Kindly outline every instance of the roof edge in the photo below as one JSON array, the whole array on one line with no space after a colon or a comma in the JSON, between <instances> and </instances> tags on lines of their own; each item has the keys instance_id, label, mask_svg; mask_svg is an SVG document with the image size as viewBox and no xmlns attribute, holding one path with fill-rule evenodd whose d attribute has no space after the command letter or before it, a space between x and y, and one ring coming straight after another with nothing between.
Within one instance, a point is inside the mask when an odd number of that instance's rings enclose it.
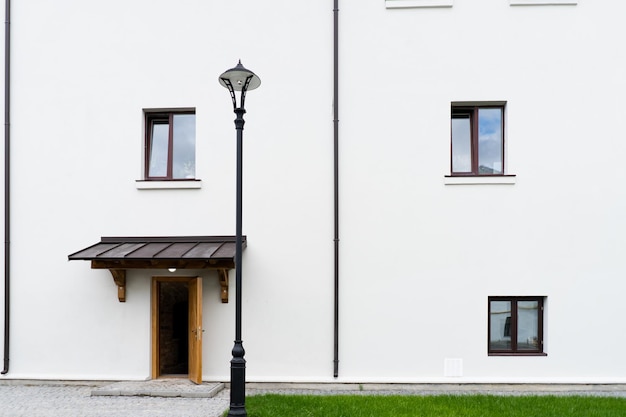
<instances>
[{"instance_id":1,"label":"roof edge","mask_svg":"<svg viewBox=\"0 0 626 417\"><path fill-rule=\"evenodd\" d=\"M103 236L100 243L140 243L144 242L148 243L205 243L228 242L236 242L236 236L156 236L132 237L105 237ZM242 236L242 241L247 241L246 236Z\"/></svg>"}]
</instances>

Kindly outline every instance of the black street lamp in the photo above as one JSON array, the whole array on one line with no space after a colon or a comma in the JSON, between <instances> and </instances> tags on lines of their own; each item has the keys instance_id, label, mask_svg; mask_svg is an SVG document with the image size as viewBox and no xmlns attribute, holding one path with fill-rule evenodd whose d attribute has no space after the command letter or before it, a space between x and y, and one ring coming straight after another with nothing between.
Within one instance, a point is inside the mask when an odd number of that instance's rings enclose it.
<instances>
[{"instance_id":1,"label":"black street lamp","mask_svg":"<svg viewBox=\"0 0 626 417\"><path fill-rule=\"evenodd\" d=\"M233 108L236 115L235 123L237 135L236 192L236 242L235 265L236 278L235 323L235 339L232 353L233 357L231 361L230 402L229 416L248 416L245 407L245 374L246 362L244 358L245 352L243 347L241 334L242 286L242 171L243 131L244 121L243 116L246 112L244 107L246 92L257 88L261 83L261 79L251 71L242 66L240 60L237 66L224 72L219 78L220 84L228 89L232 98ZM238 107L235 92L241 90L240 102Z\"/></svg>"}]
</instances>

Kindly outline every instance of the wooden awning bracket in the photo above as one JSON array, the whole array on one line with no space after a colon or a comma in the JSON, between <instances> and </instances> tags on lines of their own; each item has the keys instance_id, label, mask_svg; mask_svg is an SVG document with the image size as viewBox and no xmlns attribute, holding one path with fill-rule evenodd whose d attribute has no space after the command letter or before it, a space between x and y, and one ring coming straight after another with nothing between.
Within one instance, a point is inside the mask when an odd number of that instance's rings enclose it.
<instances>
[{"instance_id":1,"label":"wooden awning bracket","mask_svg":"<svg viewBox=\"0 0 626 417\"><path fill-rule=\"evenodd\" d=\"M118 289L118 298L119 302L126 302L126 269L116 269L110 268L109 270ZM229 299L229 268L220 268L217 269L221 291L220 291L222 303L228 303Z\"/></svg>"},{"instance_id":2,"label":"wooden awning bracket","mask_svg":"<svg viewBox=\"0 0 626 417\"><path fill-rule=\"evenodd\" d=\"M118 296L119 302L126 302L126 270L122 269L110 269L114 281L118 288Z\"/></svg>"},{"instance_id":3,"label":"wooden awning bracket","mask_svg":"<svg viewBox=\"0 0 626 417\"><path fill-rule=\"evenodd\" d=\"M228 303L228 297L229 282L228 269L218 269L218 273L221 290L221 299L222 303Z\"/></svg>"}]
</instances>

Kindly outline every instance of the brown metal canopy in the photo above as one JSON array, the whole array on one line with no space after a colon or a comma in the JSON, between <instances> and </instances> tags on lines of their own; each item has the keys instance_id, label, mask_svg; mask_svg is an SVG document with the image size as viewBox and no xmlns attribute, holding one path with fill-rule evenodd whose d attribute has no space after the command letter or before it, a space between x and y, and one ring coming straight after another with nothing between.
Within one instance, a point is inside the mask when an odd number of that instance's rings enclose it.
<instances>
[{"instance_id":1,"label":"brown metal canopy","mask_svg":"<svg viewBox=\"0 0 626 417\"><path fill-rule=\"evenodd\" d=\"M67 256L69 260L90 260L92 269L109 269L118 287L118 299L125 302L126 269L163 269L167 268L186 269L216 269L219 273L222 290L222 302L228 302L228 270L234 268L235 246L235 236L186 236L182 237L102 237L100 242ZM247 247L245 235L243 241L243 248Z\"/></svg>"}]
</instances>

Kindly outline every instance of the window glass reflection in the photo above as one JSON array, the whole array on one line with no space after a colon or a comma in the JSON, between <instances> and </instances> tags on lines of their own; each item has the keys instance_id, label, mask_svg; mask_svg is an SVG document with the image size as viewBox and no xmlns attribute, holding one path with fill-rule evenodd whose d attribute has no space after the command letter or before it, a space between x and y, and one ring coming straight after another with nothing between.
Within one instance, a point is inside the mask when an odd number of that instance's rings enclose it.
<instances>
[{"instance_id":1,"label":"window glass reflection","mask_svg":"<svg viewBox=\"0 0 626 417\"><path fill-rule=\"evenodd\" d=\"M511 301L490 301L490 350L506 350L511 349Z\"/></svg>"},{"instance_id":2,"label":"window glass reflection","mask_svg":"<svg viewBox=\"0 0 626 417\"><path fill-rule=\"evenodd\" d=\"M195 114L175 114L173 117L173 147L172 176L176 179L191 179L195 178Z\"/></svg>"},{"instance_id":3,"label":"window glass reflection","mask_svg":"<svg viewBox=\"0 0 626 417\"><path fill-rule=\"evenodd\" d=\"M503 152L502 117L502 109L498 108L486 108L478 110L478 149L479 174L503 174L502 156Z\"/></svg>"},{"instance_id":4,"label":"window glass reflection","mask_svg":"<svg viewBox=\"0 0 626 417\"><path fill-rule=\"evenodd\" d=\"M517 304L518 324L517 335L517 346L518 350L536 350L538 347L538 327L539 307L537 301L518 301Z\"/></svg>"},{"instance_id":5,"label":"window glass reflection","mask_svg":"<svg viewBox=\"0 0 626 417\"><path fill-rule=\"evenodd\" d=\"M150 147L149 170L149 177L163 177L167 175L168 151L169 123L154 123L152 126L152 131Z\"/></svg>"},{"instance_id":6,"label":"window glass reflection","mask_svg":"<svg viewBox=\"0 0 626 417\"><path fill-rule=\"evenodd\" d=\"M452 140L452 172L463 173L472 171L471 160L471 124L469 115L465 117L454 117L451 122Z\"/></svg>"}]
</instances>

